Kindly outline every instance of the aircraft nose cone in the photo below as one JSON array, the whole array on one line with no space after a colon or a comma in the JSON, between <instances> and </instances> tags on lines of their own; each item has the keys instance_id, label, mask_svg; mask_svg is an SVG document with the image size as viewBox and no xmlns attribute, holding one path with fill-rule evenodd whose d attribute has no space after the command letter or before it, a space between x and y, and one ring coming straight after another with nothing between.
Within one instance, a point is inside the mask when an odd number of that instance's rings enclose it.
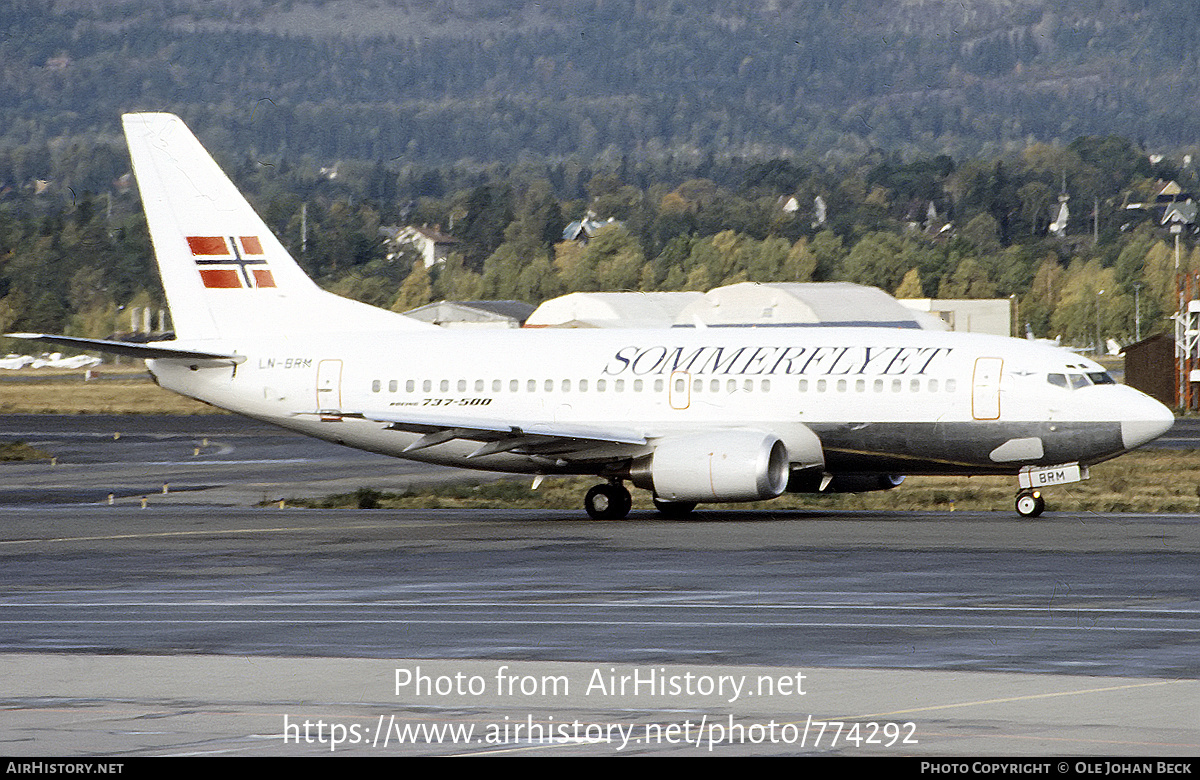
<instances>
[{"instance_id":1,"label":"aircraft nose cone","mask_svg":"<svg viewBox=\"0 0 1200 780\"><path fill-rule=\"evenodd\" d=\"M1123 443L1126 449L1133 449L1153 440L1162 435L1174 425L1175 418L1170 409L1148 396L1142 396L1139 403L1130 405L1127 410L1127 416L1121 422L1121 431Z\"/></svg>"}]
</instances>

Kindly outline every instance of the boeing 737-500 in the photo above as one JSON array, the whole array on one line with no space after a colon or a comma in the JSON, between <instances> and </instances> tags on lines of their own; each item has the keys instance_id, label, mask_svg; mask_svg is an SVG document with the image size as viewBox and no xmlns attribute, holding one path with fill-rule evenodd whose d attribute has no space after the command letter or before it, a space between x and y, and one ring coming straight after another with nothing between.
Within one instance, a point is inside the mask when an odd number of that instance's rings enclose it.
<instances>
[{"instance_id":1,"label":"boeing 737-500","mask_svg":"<svg viewBox=\"0 0 1200 780\"><path fill-rule=\"evenodd\" d=\"M1044 507L1041 488L1086 478L1088 467L1138 447L1164 433L1174 423L1170 409L1132 388L1116 384L1100 364L1062 349L1023 340L964 333L876 327L698 327L653 329L451 331L328 293L310 280L180 119L165 113L124 115L124 128L177 338L144 345L39 334L9 334L144 358L160 386L230 411L348 446L437 464L534 475L591 475L599 479L584 501L594 519L623 518L632 506L626 483L649 491L662 513L683 515L700 502L742 502L798 493L893 489L907 474L1012 475L1018 479L1017 512L1036 517Z\"/></svg>"}]
</instances>

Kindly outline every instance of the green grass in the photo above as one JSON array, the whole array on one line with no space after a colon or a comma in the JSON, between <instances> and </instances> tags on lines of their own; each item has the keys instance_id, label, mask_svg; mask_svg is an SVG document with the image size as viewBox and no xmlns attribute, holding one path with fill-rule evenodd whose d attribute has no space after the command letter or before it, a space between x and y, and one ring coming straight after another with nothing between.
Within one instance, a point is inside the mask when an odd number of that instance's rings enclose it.
<instances>
[{"instance_id":1,"label":"green grass","mask_svg":"<svg viewBox=\"0 0 1200 780\"><path fill-rule=\"evenodd\" d=\"M1135 452L1092 468L1090 480L1044 490L1050 510L1113 512L1200 512L1200 451L1147 450ZM580 510L585 491L599 479L575 477L571 478L547 478L536 491L531 489L531 479L453 485L401 494L380 492L366 485L355 492L314 499L287 499L288 505L322 508L534 508ZM1016 492L1016 479L1008 477L910 477L898 489L870 493L825 495L787 494L772 501L743 504L709 505L753 509L782 509L993 510L1012 511ZM634 509L653 509L648 492L633 489Z\"/></svg>"},{"instance_id":2,"label":"green grass","mask_svg":"<svg viewBox=\"0 0 1200 780\"><path fill-rule=\"evenodd\" d=\"M182 415L227 413L203 403L172 393L157 386L143 367L102 366L94 370L99 377L84 382L83 371L57 372L41 369L24 369L0 373L0 413L75 414L171 414Z\"/></svg>"},{"instance_id":3,"label":"green grass","mask_svg":"<svg viewBox=\"0 0 1200 780\"><path fill-rule=\"evenodd\" d=\"M0 442L0 461L9 462L20 461L48 460L53 456L22 441L18 440L11 442Z\"/></svg>"}]
</instances>

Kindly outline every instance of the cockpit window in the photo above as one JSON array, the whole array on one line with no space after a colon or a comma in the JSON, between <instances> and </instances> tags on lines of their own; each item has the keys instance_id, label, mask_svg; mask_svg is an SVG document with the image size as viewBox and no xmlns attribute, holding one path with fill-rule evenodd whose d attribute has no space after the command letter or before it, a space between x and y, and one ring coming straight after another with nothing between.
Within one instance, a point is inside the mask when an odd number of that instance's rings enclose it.
<instances>
[{"instance_id":1,"label":"cockpit window","mask_svg":"<svg viewBox=\"0 0 1200 780\"><path fill-rule=\"evenodd\" d=\"M1078 389L1090 385L1091 383L1086 375L1082 374L1068 374L1069 380L1073 389Z\"/></svg>"},{"instance_id":2,"label":"cockpit window","mask_svg":"<svg viewBox=\"0 0 1200 780\"><path fill-rule=\"evenodd\" d=\"M1115 384L1115 381L1108 372L1090 372L1088 375L1092 382L1097 385L1108 384Z\"/></svg>"},{"instance_id":3,"label":"cockpit window","mask_svg":"<svg viewBox=\"0 0 1200 780\"><path fill-rule=\"evenodd\" d=\"M1057 373L1050 373L1047 378L1048 382L1053 385L1065 388L1068 386L1066 375Z\"/></svg>"}]
</instances>

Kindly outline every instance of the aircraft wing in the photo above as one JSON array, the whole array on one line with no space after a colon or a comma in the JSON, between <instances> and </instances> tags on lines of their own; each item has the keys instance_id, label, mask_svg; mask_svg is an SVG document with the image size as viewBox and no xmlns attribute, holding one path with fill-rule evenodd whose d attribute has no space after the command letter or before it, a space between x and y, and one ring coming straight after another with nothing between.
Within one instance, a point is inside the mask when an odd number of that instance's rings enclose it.
<instances>
[{"instance_id":1,"label":"aircraft wing","mask_svg":"<svg viewBox=\"0 0 1200 780\"><path fill-rule=\"evenodd\" d=\"M247 360L244 355L228 354L186 349L181 347L166 346L162 343L146 344L98 339L92 339L40 333L5 333L6 337L45 342L74 347L84 350L91 350L144 359L158 359L165 358L189 360L209 360L227 362L238 364Z\"/></svg>"},{"instance_id":2,"label":"aircraft wing","mask_svg":"<svg viewBox=\"0 0 1200 780\"><path fill-rule=\"evenodd\" d=\"M467 457L476 457L503 452L569 459L580 459L599 455L599 450L611 451L615 447L637 448L647 444L647 439L640 431L616 426L604 428L536 421L489 420L475 417L435 414L401 414L389 411L383 412L340 413L344 417L356 417L388 424L390 429L423 434L420 438L405 448L404 452L412 452L456 439L479 441L481 446Z\"/></svg>"}]
</instances>

